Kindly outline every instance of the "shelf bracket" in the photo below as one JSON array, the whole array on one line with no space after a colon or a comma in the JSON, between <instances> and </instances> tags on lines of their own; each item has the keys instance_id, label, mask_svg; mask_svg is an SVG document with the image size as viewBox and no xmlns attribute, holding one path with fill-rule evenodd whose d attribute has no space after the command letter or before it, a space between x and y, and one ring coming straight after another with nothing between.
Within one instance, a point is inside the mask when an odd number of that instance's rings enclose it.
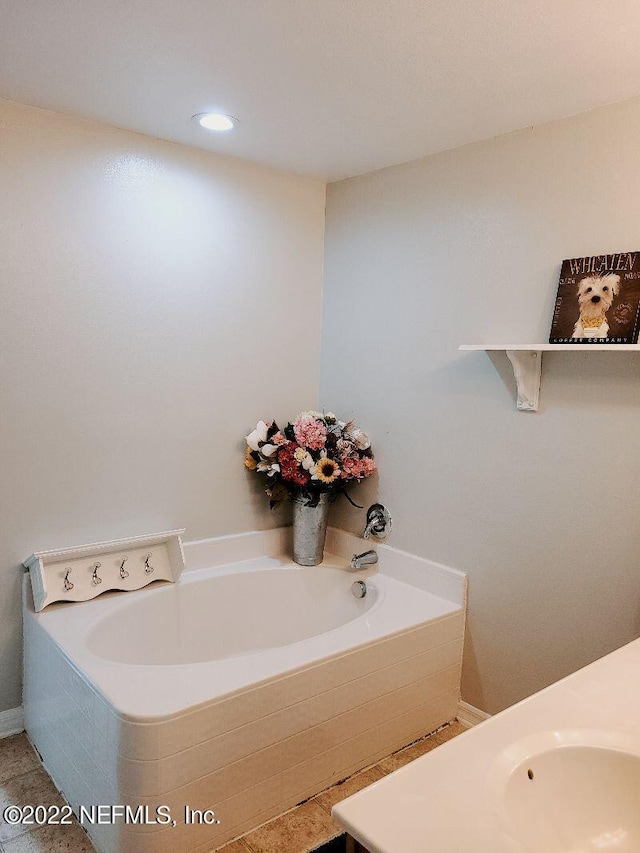
<instances>
[{"instance_id":1,"label":"shelf bracket","mask_svg":"<svg viewBox=\"0 0 640 853\"><path fill-rule=\"evenodd\" d=\"M507 350L506 353L512 365L517 388L517 409L521 411L538 411L541 377L542 351Z\"/></svg>"}]
</instances>

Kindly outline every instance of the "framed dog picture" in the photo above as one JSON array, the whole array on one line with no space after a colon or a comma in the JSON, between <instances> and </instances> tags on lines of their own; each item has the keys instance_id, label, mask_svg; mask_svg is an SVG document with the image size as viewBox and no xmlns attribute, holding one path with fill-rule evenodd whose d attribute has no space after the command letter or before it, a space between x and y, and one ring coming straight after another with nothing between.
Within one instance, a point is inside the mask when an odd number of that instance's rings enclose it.
<instances>
[{"instance_id":1,"label":"framed dog picture","mask_svg":"<svg viewBox=\"0 0 640 853\"><path fill-rule=\"evenodd\" d=\"M638 342L640 327L640 251L567 259L562 264L549 342L553 344L634 344Z\"/></svg>"}]
</instances>

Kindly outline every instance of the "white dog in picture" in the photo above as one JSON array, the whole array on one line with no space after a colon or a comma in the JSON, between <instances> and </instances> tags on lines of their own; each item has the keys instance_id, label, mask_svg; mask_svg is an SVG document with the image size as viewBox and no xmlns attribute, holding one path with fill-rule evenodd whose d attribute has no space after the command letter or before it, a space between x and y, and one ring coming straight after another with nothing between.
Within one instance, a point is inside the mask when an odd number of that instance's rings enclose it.
<instances>
[{"instance_id":1,"label":"white dog in picture","mask_svg":"<svg viewBox=\"0 0 640 853\"><path fill-rule=\"evenodd\" d=\"M609 274L602 276L596 275L584 278L578 284L578 302L580 310L580 316L574 327L572 338L576 339L587 338L606 338L610 329L606 317L606 313L611 307L614 296L618 295L620 287L620 276L613 274Z\"/></svg>"}]
</instances>

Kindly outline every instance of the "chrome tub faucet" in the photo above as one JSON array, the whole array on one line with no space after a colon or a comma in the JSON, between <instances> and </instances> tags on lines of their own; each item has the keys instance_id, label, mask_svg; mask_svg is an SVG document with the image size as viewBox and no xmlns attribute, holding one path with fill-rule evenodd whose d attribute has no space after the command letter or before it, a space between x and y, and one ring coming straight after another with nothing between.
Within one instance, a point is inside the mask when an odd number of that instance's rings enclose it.
<instances>
[{"instance_id":1,"label":"chrome tub faucet","mask_svg":"<svg viewBox=\"0 0 640 853\"><path fill-rule=\"evenodd\" d=\"M360 554L353 555L350 562L350 567L354 570L359 570L365 566L377 564L378 560L378 554L373 550L369 550Z\"/></svg>"}]
</instances>

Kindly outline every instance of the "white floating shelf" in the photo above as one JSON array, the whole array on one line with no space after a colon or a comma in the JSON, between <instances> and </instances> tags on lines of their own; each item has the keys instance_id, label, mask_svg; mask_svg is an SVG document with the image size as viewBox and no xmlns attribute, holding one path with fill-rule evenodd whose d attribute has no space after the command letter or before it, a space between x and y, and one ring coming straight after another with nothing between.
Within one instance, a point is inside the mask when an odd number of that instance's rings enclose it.
<instances>
[{"instance_id":1,"label":"white floating shelf","mask_svg":"<svg viewBox=\"0 0 640 853\"><path fill-rule=\"evenodd\" d=\"M540 343L538 344L495 344L461 345L458 350L467 351L505 352L512 365L517 387L517 409L523 411L538 411L541 378L542 352L583 352L588 351L609 352L640 351L640 344L560 344Z\"/></svg>"},{"instance_id":2,"label":"white floating shelf","mask_svg":"<svg viewBox=\"0 0 640 853\"><path fill-rule=\"evenodd\" d=\"M461 345L458 350L465 351L523 351L527 352L572 351L605 351L609 352L632 351L640 351L640 344L562 344L534 343L532 344L491 344L469 345Z\"/></svg>"}]
</instances>

